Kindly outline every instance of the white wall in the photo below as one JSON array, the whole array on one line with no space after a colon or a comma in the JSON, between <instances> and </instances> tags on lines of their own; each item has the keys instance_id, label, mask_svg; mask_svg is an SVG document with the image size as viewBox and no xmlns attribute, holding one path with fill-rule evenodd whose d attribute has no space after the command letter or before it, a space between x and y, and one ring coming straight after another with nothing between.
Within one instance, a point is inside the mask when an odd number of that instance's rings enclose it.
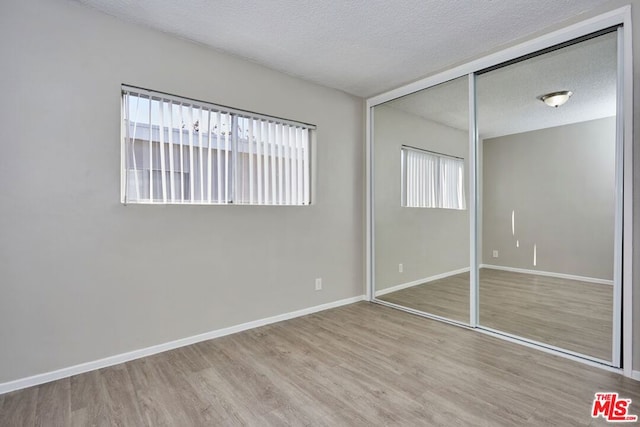
<instances>
[{"instance_id":1,"label":"white wall","mask_svg":"<svg viewBox=\"0 0 640 427\"><path fill-rule=\"evenodd\" d=\"M375 248L375 282L377 291L390 287L469 267L469 210L460 210L401 207L401 146L406 145L465 158L465 197L469 206L468 171L468 133L464 132L382 104L374 108L374 174L375 222L374 226ZM402 262L404 271L400 274L398 266Z\"/></svg>"},{"instance_id":2,"label":"white wall","mask_svg":"<svg viewBox=\"0 0 640 427\"><path fill-rule=\"evenodd\" d=\"M1 74L0 139L3 145L0 168L0 383L257 319L363 294L363 102L347 94L314 85L198 45L124 22L67 0L6 0L0 7L0 50L3 65ZM125 83L318 125L316 204L310 207L179 206L120 205L120 85ZM314 278L323 277L324 291L314 292Z\"/></svg>"},{"instance_id":3,"label":"white wall","mask_svg":"<svg viewBox=\"0 0 640 427\"><path fill-rule=\"evenodd\" d=\"M602 119L483 140L483 260L487 264L560 273L613 281L615 200L615 117ZM512 212L515 212L515 235L512 234ZM533 248L536 244L537 263L533 266ZM498 250L499 258L492 258L492 250Z\"/></svg>"}]
</instances>

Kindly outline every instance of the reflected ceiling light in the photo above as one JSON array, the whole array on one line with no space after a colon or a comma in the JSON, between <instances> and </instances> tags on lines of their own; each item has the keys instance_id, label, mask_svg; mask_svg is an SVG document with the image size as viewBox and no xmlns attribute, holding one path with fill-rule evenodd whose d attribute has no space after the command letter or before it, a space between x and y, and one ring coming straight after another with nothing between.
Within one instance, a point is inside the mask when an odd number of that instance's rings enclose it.
<instances>
[{"instance_id":1,"label":"reflected ceiling light","mask_svg":"<svg viewBox=\"0 0 640 427\"><path fill-rule=\"evenodd\" d=\"M562 91L554 92L547 94L541 96L540 99L547 105L556 108L566 103L573 94L573 92L564 90L566 91Z\"/></svg>"}]
</instances>

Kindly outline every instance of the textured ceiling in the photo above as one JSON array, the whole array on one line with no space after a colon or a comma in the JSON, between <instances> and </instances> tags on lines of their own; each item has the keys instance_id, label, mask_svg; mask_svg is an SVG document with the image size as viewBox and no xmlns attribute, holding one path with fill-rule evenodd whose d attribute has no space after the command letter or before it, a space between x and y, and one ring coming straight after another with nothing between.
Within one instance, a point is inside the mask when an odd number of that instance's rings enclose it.
<instances>
[{"instance_id":1,"label":"textured ceiling","mask_svg":"<svg viewBox=\"0 0 640 427\"><path fill-rule=\"evenodd\" d=\"M478 129L482 139L613 116L616 112L617 48L616 32L614 32L479 75L476 80ZM468 79L464 77L388 102L389 106L462 130L468 130ZM541 95L561 90L571 90L574 94L566 104L558 108L548 107L538 99Z\"/></svg>"},{"instance_id":2,"label":"textured ceiling","mask_svg":"<svg viewBox=\"0 0 640 427\"><path fill-rule=\"evenodd\" d=\"M438 71L565 20L606 2L606 0L351 0L116 0L77 0L110 14L192 40L295 76L356 95L366 97L383 92Z\"/></svg>"}]
</instances>

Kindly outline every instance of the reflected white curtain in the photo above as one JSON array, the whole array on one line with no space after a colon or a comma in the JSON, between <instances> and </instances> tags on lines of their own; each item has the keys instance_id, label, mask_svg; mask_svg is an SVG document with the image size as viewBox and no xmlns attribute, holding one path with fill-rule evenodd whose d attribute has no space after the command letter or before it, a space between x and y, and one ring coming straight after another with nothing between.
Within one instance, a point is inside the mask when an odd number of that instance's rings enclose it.
<instances>
[{"instance_id":1,"label":"reflected white curtain","mask_svg":"<svg viewBox=\"0 0 640 427\"><path fill-rule=\"evenodd\" d=\"M456 158L407 147L402 147L403 163L403 190L402 205L408 207L457 209L462 210L466 209L464 186L464 159Z\"/></svg>"},{"instance_id":2,"label":"reflected white curtain","mask_svg":"<svg viewBox=\"0 0 640 427\"><path fill-rule=\"evenodd\" d=\"M466 208L464 189L464 161L461 159L446 157L439 157L440 175L440 189L439 206L443 208L452 209L458 209L462 210Z\"/></svg>"},{"instance_id":3,"label":"reflected white curtain","mask_svg":"<svg viewBox=\"0 0 640 427\"><path fill-rule=\"evenodd\" d=\"M405 181L406 185L405 206L412 207L434 208L438 206L438 195L437 191L438 173L438 157L429 153L412 150L405 150L405 168L406 172Z\"/></svg>"}]
</instances>

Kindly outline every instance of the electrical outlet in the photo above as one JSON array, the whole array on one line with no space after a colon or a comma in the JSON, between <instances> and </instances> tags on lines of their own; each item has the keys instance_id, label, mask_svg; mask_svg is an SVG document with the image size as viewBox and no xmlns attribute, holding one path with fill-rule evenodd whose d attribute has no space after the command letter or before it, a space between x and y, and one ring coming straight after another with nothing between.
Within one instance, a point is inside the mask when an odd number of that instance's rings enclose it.
<instances>
[{"instance_id":1,"label":"electrical outlet","mask_svg":"<svg viewBox=\"0 0 640 427\"><path fill-rule=\"evenodd\" d=\"M403 265L401 262L398 266L398 269L399 273L403 273Z\"/></svg>"},{"instance_id":2,"label":"electrical outlet","mask_svg":"<svg viewBox=\"0 0 640 427\"><path fill-rule=\"evenodd\" d=\"M499 257L499 253L498 250L493 250L493 258L497 258Z\"/></svg>"},{"instance_id":3,"label":"electrical outlet","mask_svg":"<svg viewBox=\"0 0 640 427\"><path fill-rule=\"evenodd\" d=\"M322 278L316 278L315 281L315 290L318 291L322 290Z\"/></svg>"}]
</instances>

